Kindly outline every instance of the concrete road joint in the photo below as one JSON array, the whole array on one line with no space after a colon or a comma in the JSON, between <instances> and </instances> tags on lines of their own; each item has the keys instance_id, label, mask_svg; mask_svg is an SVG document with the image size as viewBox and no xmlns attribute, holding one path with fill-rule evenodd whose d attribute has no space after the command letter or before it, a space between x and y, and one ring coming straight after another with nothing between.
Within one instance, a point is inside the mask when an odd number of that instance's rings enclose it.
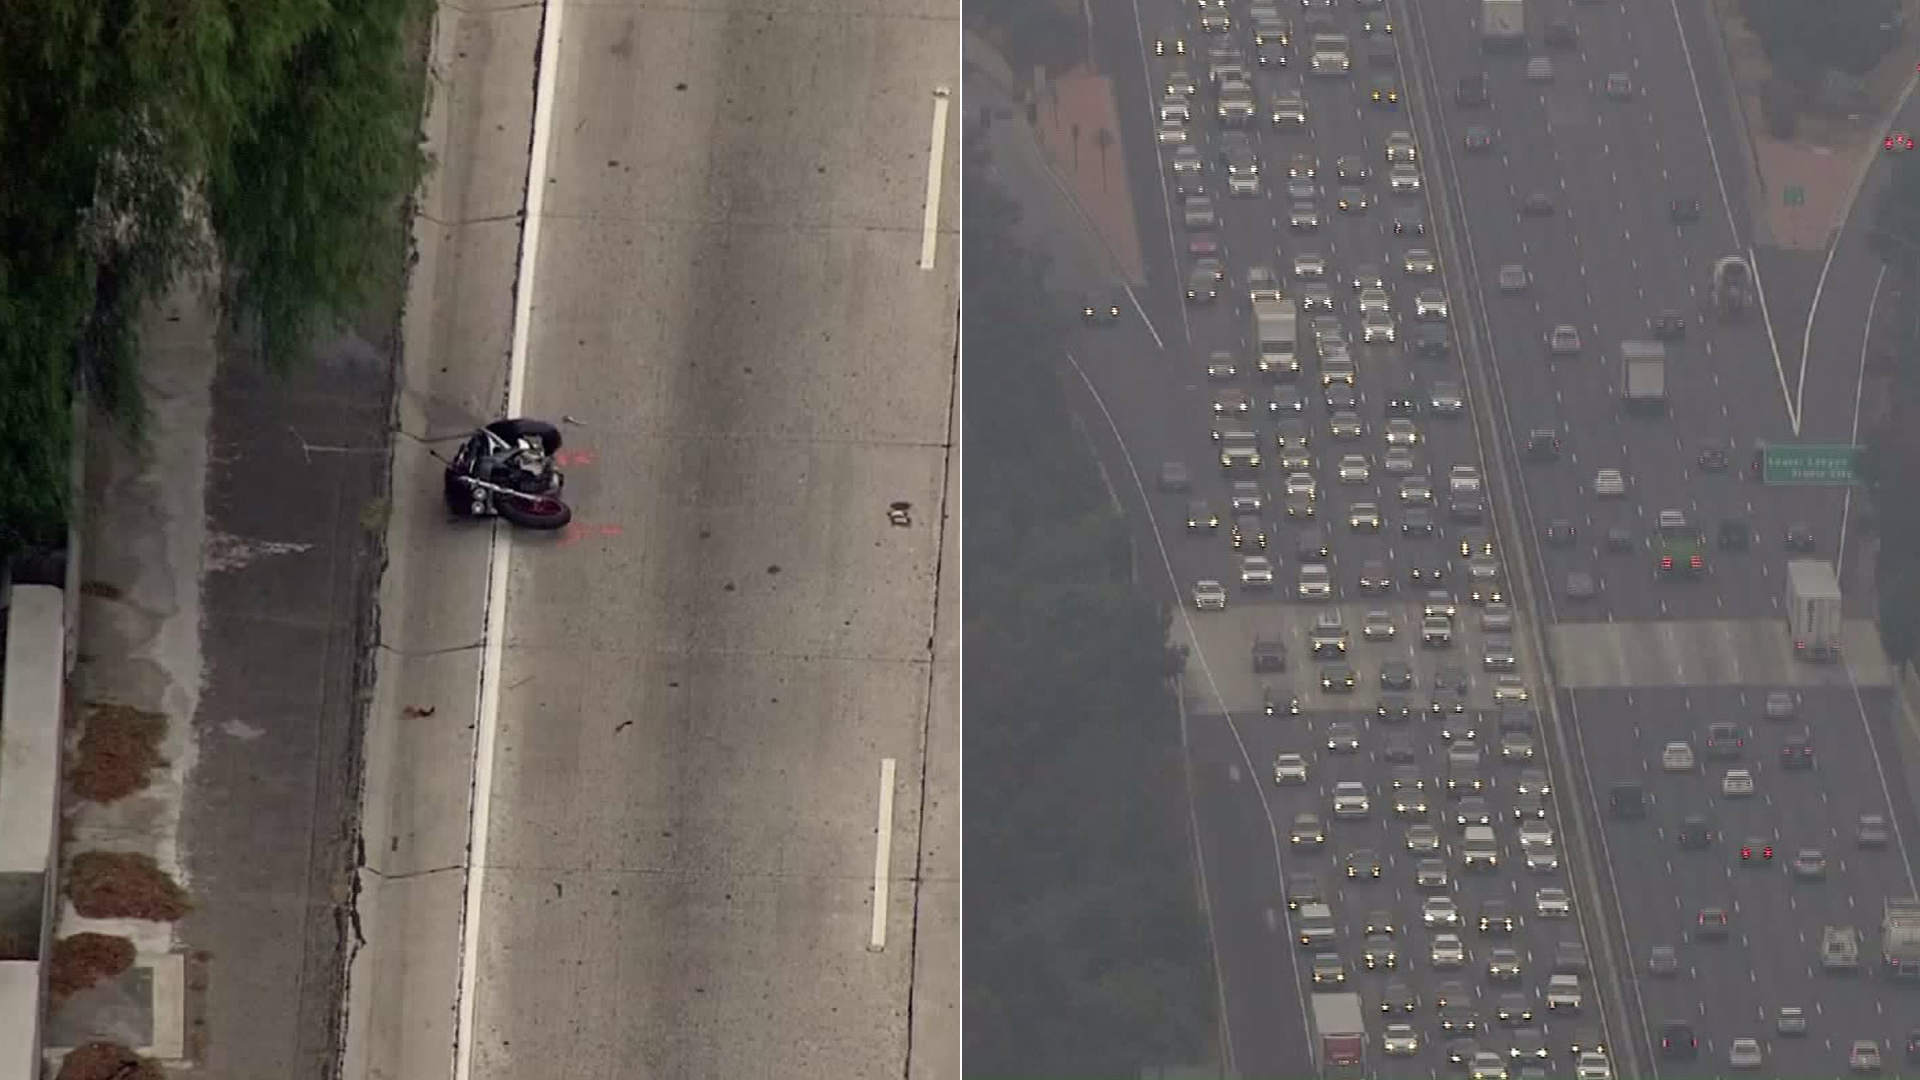
<instances>
[{"instance_id":1,"label":"concrete road joint","mask_svg":"<svg viewBox=\"0 0 1920 1080\"><path fill-rule=\"evenodd\" d=\"M1483 295L1471 273L1463 283L1452 270L1455 260L1443 260L1442 273L1450 295L1463 296L1475 318L1464 319L1460 361L1465 372L1475 443L1502 496L1495 510L1498 532L1504 533L1527 567L1545 567L1533 545L1531 528L1522 529L1517 514L1524 512L1531 526L1531 510L1524 502L1524 484L1517 487L1508 469L1507 441L1488 428L1492 418L1483 414L1477 403L1497 403L1505 417L1505 394L1489 390L1487 368L1498 382L1498 363L1476 364L1474 344L1484 338L1489 362L1494 348ZM1447 167L1429 178L1426 194L1430 219L1448 236L1454 251L1465 255L1465 266L1476 266L1464 206L1455 195L1450 205L1446 193L1458 188L1451 144L1441 137L1430 110L1439 98L1433 67L1425 55L1417 55L1410 67L1409 101L1422 142L1439 149ZM1550 595L1543 608L1532 596L1532 573L1512 573L1508 575L1521 607L1535 616L1527 620L1526 638L1541 666L1540 695L1554 749L1546 756L1550 780L1557 771L1554 763L1573 760L1567 749L1578 741L1577 723L1571 743L1558 708L1553 659L1541 629L1540 616L1553 617ZM1590 967L1606 985L1600 996L1603 1027L1610 1033L1609 1046L1631 1045L1610 1035L1631 1029L1612 1013L1626 1001L1614 959L1632 960L1615 947L1608 917L1588 920L1584 904L1575 908ZM1623 919L1624 911L1610 875L1600 875L1592 859L1598 849L1606 859L1604 830L1597 850L1581 813L1570 814L1577 843L1573 876L1586 879L1585 895L1612 899L1600 906ZM1416 37L1425 38L1417 5L1408 4L1407 16ZM1639 1075L1638 1044L1634 1047L1627 1076ZM1598 814L1597 798L1588 783L1588 805ZM1458 211L1458 215L1434 213L1435 204ZM1595 936L1603 943L1598 953L1589 944ZM1561 789L1569 800L1573 798L1571 787ZM1579 769L1563 770L1566 779Z\"/></svg>"}]
</instances>

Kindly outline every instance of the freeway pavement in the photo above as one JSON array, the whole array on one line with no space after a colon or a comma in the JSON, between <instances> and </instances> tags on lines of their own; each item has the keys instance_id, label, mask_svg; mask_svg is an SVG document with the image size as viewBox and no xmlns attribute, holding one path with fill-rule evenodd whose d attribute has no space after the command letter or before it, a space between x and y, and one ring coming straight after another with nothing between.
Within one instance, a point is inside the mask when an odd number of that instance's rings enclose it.
<instances>
[{"instance_id":1,"label":"freeway pavement","mask_svg":"<svg viewBox=\"0 0 1920 1080\"><path fill-rule=\"evenodd\" d=\"M1890 674L1869 622L1848 623L1849 664L1829 669L1791 663L1783 638L1784 533L1795 522L1811 525L1817 554L1833 558L1844 500L1838 489L1762 487L1739 478L1753 440L1790 441L1798 365L1763 317L1723 324L1706 309L1713 260L1745 249L1746 191L1736 130L1708 123L1718 94L1692 19L1682 35L1670 5L1531 4L1531 47L1515 56L1485 55L1469 22L1412 11L1409 36L1431 72L1440 121L1423 136L1434 147L1466 236L1466 268L1476 286L1461 305L1485 329L1483 365L1496 389L1507 451L1523 476L1517 510L1549 623L1560 705L1590 797L1654 767L1666 742L1686 738L1700 748L1706 723L1724 719L1756 728L1765 693L1792 683L1803 697L1800 719L1753 731L1760 794L1748 800L1720 796L1718 778L1645 777L1654 807L1647 823L1607 822L1604 848L1635 976L1629 1004L1646 1039L1661 1020L1695 1018L1707 1060L1724 1071L1732 1038L1758 1036L1776 1061L1768 1075L1829 1075L1845 1068L1842 1039L1905 1037L1878 1009L1879 989L1807 973L1809 946L1824 925L1857 924L1875 946L1879 899L1912 891L1901 835L1883 852L1855 852L1851 834L1859 813L1892 811L1895 821L1912 820L1907 794L1890 795L1885 776L1897 775L1886 714ZM1777 835L1783 847L1822 846L1832 863L1827 883L1791 883L1783 870L1730 869L1723 849L1706 855L1674 850L1678 817L1710 809L1729 837ZM1648 336L1648 317L1669 309L1687 318L1685 339L1669 342L1668 407L1663 415L1630 415L1620 407L1619 341ZM1651 548L1656 514L1672 507L1714 539L1722 522L1745 521L1754 540L1750 551L1708 550L1712 573L1700 582L1660 581ZM1850 417L1822 397L1837 386L1854 396L1859 371L1814 371L1801 440L1846 442ZM1812 727L1824 775L1842 778L1846 792L1774 768L1785 728ZM1734 940L1724 945L1681 941L1684 923L1710 904L1734 905ZM1766 1011L1804 999L1817 1018L1806 1041L1775 1039ZM1646 973L1648 949L1659 942L1680 945L1684 974L1670 982ZM1520 450L1536 428L1557 433L1563 445L1558 461L1526 462ZM1484 107L1455 100L1457 82L1484 70L1492 91ZM1544 338L1561 323L1583 338L1579 355L1550 356ZM1577 46L1546 48L1541 24L1561 18L1578 26ZM1594 491L1597 470L1623 471L1625 495L1606 499ZM1461 136L1475 122L1495 131L1491 150L1469 153ZM1526 289L1501 290L1498 268L1516 262L1531 273ZM1729 469L1706 469L1705 439L1731 446ZM1598 578L1597 596L1574 597L1567 578L1578 570ZM1698 220L1673 221L1670 200L1699 199ZM1524 215L1521 200L1538 191L1552 212ZM1605 93L1613 74L1625 75L1632 92ZM1667 1075L1698 1067L1660 1062Z\"/></svg>"},{"instance_id":2,"label":"freeway pavement","mask_svg":"<svg viewBox=\"0 0 1920 1080\"><path fill-rule=\"evenodd\" d=\"M1406 107L1371 103L1372 84L1392 85L1395 62L1368 66L1358 55L1364 20L1384 18L1381 9L1338 12L1356 43L1356 69L1349 78L1307 78L1303 29L1286 71L1261 71L1262 107L1287 88L1305 96L1311 121L1291 132L1264 120L1249 129L1263 164L1260 193L1230 198L1217 160L1203 185L1214 199L1218 224L1188 231L1169 165L1174 147L1155 144L1156 115L1171 58L1151 56L1155 37L1187 41L1186 67L1204 84L1210 44L1187 7L1167 2L1140 6L1141 37L1121 19L1095 19L1101 65L1123 94L1123 139L1148 254L1147 288L1136 291L1151 329L1131 309L1117 324L1089 326L1075 339L1070 377L1122 503L1136 508L1141 569L1181 605L1174 634L1191 648L1185 695L1195 801L1234 1064L1242 1076L1300 1075L1310 1069L1302 1002L1310 960L1294 944L1283 876L1306 870L1333 887L1350 982L1376 1007L1389 978L1357 970L1368 914L1385 911L1401 926L1402 981L1424 1001L1413 1021L1430 1044L1412 1061L1382 1063L1383 1075L1428 1076L1445 1069L1432 1002L1442 982L1461 980L1486 1021L1502 988L1483 970L1490 941L1466 932L1475 960L1457 974L1432 968L1426 952L1436 928L1424 928L1405 828L1390 807L1396 768L1420 779L1453 874L1459 874L1458 830L1438 797L1449 735L1470 720L1490 758L1494 675L1485 669L1481 610L1468 600L1461 546L1492 542L1486 514L1448 492L1452 466L1482 466L1469 402L1456 411L1442 403L1467 394L1454 356L1416 357L1410 350L1416 295L1442 279L1408 271L1409 248L1455 258L1412 224L1424 198L1387 192L1387 139L1412 127ZM1298 415L1312 436L1311 462L1285 468L1275 438L1295 408L1289 385L1256 379L1247 279L1254 266L1272 268L1297 300L1316 282L1293 272L1301 254L1324 255L1333 314L1357 358L1359 437L1337 438L1309 330L1311 311L1301 314ZM1535 890L1569 886L1567 867L1523 872L1513 816L1520 765L1487 763L1486 811L1495 821L1504 858L1500 871L1450 885L1462 911L1474 915L1482 899L1508 899L1521 920L1514 942L1527 968L1518 992L1539 995L1556 944L1584 939L1584 921L1534 916ZM1264 506L1247 520L1241 554L1231 548L1228 482L1209 431L1242 422L1259 433L1265 464L1253 471ZM1328 813L1331 785L1343 779L1367 784L1375 808L1366 822L1340 822L1324 851L1293 850L1287 836L1296 813ZM1384 460L1389 419L1411 420L1413 470L1437 487L1429 536ZM1397 320L1398 344L1361 344L1353 274L1377 265ZM1318 615L1334 610L1350 633L1354 690L1309 657L1308 635ZM1418 641L1428 575L1438 568L1457 609L1451 647L1423 648ZM1184 292L1194 236L1219 242L1226 276L1214 303L1187 303ZM1294 154L1311 156L1319 227L1292 226L1285 174ZM1368 211L1336 210L1337 161L1350 154L1367 167ZM1239 555L1255 550L1256 520L1264 527L1277 581L1271 590L1241 588ZM1186 131L1207 160L1219 151L1212 92L1199 90ZM1329 565L1336 599L1319 605L1294 598L1301 564ZM1269 634L1286 643L1288 671L1258 676L1251 669L1252 638ZM1365 847L1382 855L1382 881L1344 884L1340 860ZM1286 512L1282 477L1299 470L1314 480L1313 515ZM1291 750L1309 759L1308 785L1276 787L1274 756ZM1189 591L1202 577L1227 583L1226 611L1192 611ZM1514 648L1523 685L1539 667L1522 610ZM1375 609L1396 623L1392 642L1363 643L1360 623ZM1111 288L1097 267L1079 259L1055 284ZM1193 477L1190 491L1159 490L1161 463L1183 462ZM1326 747L1334 724L1355 725L1361 749L1350 754ZM1578 1021L1554 1019L1544 1033L1560 1059ZM1458 715L1435 681L1463 676L1471 684ZM1348 453L1368 458L1367 474L1343 484L1337 462ZM1186 528L1193 499L1224 519L1219 527ZM1301 538L1321 528L1331 557L1302 556ZM1351 524L1361 503L1380 507L1379 531ZM1391 580L1388 590L1363 591L1362 574ZM1382 690L1381 675L1409 682L1406 692ZM1244 25L1220 36L1250 46ZM1483 1036L1497 1050L1513 1041L1504 1033ZM1235 374L1209 373L1210 362L1232 364ZM996 168L1012 157L995 141ZM1282 707L1265 716L1263 692Z\"/></svg>"},{"instance_id":3,"label":"freeway pavement","mask_svg":"<svg viewBox=\"0 0 1920 1080\"><path fill-rule=\"evenodd\" d=\"M516 542L509 586L473 1034L477 1076L958 1076L958 735L953 523L957 278L957 126L940 124L959 79L954 5L844 3L801 12L740 4L570 6L559 49L550 156L533 170L546 184L523 401L528 415L573 418L565 453L577 521L557 542ZM923 204L937 199L934 261L923 270Z\"/></svg>"},{"instance_id":4,"label":"freeway pavement","mask_svg":"<svg viewBox=\"0 0 1920 1080\"><path fill-rule=\"evenodd\" d=\"M1767 1075L1812 1078L1845 1074L1847 1048L1855 1039L1876 1039L1895 1059L1915 1024L1903 1002L1912 990L1891 986L1877 966L1881 900L1915 893L1900 843L1868 850L1855 840L1860 817L1895 812L1900 835L1912 836L1912 812L1873 779L1884 764L1888 775L1901 776L1889 692L1837 686L1802 691L1796 716L1765 720L1763 695L1741 688L1578 691L1568 695L1574 721L1608 736L1587 741L1587 763L1598 783L1627 781L1643 785L1650 806L1645 820L1609 819L1605 827L1616 867L1634 868L1620 878L1628 941L1647 1018L1655 1024L1676 1020L1692 1025L1700 1041L1700 1065L1662 1062L1662 1074L1724 1073L1731 1039L1757 1037L1768 1052ZM1696 768L1683 772L1663 771L1662 749L1676 739L1704 749L1708 723L1738 724L1744 741L1737 760L1716 761L1699 754ZM1820 935L1824 927L1855 928L1863 938L1858 972L1827 972L1820 963ZM1677 837L1685 816L1703 814L1720 839L1706 850L1681 849ZM1794 737L1808 738L1818 754L1816 770L1783 769L1781 749ZM1699 911L1721 907L1732 916L1727 940L1701 939L1697 933ZM1788 864L1807 847L1820 850L1827 864L1824 879L1799 878ZM1747 768L1756 780L1753 796L1729 797L1720 788L1729 768ZM1797 1006L1809 1017L1805 1036L1785 1035L1775 1030L1779 1008ZM1662 975L1649 971L1650 952L1662 944L1678 950L1678 971Z\"/></svg>"},{"instance_id":5,"label":"freeway pavement","mask_svg":"<svg viewBox=\"0 0 1920 1080\"><path fill-rule=\"evenodd\" d=\"M1754 440L1793 440L1772 334L1757 311L1742 321L1723 324L1707 310L1714 260L1744 250L1716 178L1731 165L1728 138L1705 130L1693 99L1689 64L1664 6L1634 10L1601 4L1578 6L1579 47L1569 50L1530 49L1553 63L1552 81L1529 80L1523 56L1485 55L1470 27L1456 20L1415 17L1411 23L1447 99L1436 133L1470 239L1473 278L1485 287L1489 356L1513 446L1537 428L1558 431L1565 445L1558 463L1527 465L1525 511L1536 538L1557 520L1575 527L1571 545L1542 546L1545 588L1558 620L1585 621L1776 618L1782 615L1786 528L1793 523L1816 524L1815 549L1831 557L1842 496L1837 490L1763 487L1740 479ZM1666 508L1679 509L1714 541L1721 522L1745 522L1755 538L1750 551L1708 551L1713 578L1705 587L1660 581L1653 567L1654 517ZM1617 403L1622 388L1619 342L1649 337L1648 318L1669 309L1687 319L1685 339L1667 342L1667 411L1659 416L1630 415ZM1484 71L1492 85L1489 105L1468 108L1452 98L1459 78ZM1549 356L1545 336L1561 323L1576 328L1582 340L1578 356ZM1491 152L1468 154L1459 143L1470 122L1492 126L1498 140ZM1619 468L1629 484L1625 498L1604 499L1593 492L1595 473ZM1494 284L1501 265L1524 264L1533 279L1526 291L1504 293ZM1577 570L1598 578L1599 595L1583 601L1567 597L1566 576ZM1704 469L1699 455L1710 439L1731 447L1729 469ZM1608 98L1602 86L1614 72L1629 75L1635 91L1625 101ZM1668 212L1673 199L1699 199L1700 219L1676 224ZM1525 216L1520 200L1537 191L1553 200L1552 215ZM1535 12L1542 19L1572 17L1575 7L1543 4ZM1616 554L1603 542L1611 529L1624 530L1631 546Z\"/></svg>"}]
</instances>

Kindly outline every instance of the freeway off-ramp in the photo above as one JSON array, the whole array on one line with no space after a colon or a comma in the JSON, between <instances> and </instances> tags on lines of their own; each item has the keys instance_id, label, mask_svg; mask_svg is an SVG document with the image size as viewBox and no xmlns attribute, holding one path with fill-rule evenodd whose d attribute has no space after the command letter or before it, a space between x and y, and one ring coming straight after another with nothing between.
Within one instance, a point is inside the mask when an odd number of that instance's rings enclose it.
<instances>
[{"instance_id":1,"label":"freeway off-ramp","mask_svg":"<svg viewBox=\"0 0 1920 1080\"><path fill-rule=\"evenodd\" d=\"M354 959L347 1076L724 1076L958 1076L958 744L956 491L957 136L946 120L959 74L953 5L844 3L782 12L730 2L446 10L435 51L444 68L430 126L443 163L422 218L397 457L378 684L371 710L360 917L367 942ZM504 407L564 423L573 526L558 536L505 535L447 524L430 447ZM535 131L529 265L516 268L531 128Z\"/></svg>"}]
</instances>

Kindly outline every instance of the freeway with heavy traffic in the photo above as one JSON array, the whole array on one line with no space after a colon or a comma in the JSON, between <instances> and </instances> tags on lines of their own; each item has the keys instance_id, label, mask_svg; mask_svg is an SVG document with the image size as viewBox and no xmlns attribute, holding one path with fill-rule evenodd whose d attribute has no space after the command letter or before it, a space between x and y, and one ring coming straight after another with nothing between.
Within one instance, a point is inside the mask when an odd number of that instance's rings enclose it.
<instances>
[{"instance_id":1,"label":"freeway with heavy traffic","mask_svg":"<svg viewBox=\"0 0 1920 1080\"><path fill-rule=\"evenodd\" d=\"M1677 1075L1706 1067L1813 1076L1844 1073L1859 1039L1901 1062L1911 1025L1882 964L1884 903L1915 894L1904 843L1912 828L1889 668L1866 621L1842 616L1835 573L1845 497L1840 489L1766 484L1753 474L1757 446L1856 441L1833 384L1858 382L1857 368L1815 354L1803 394L1792 330L1771 325L1748 188L1709 22L1677 9L1599 4L1224 4L1141 3L1136 28L1096 24L1098 45L1138 110L1123 135L1145 236L1166 238L1137 297L1156 351L1127 303L1090 296L1076 359L1113 439L1098 441L1152 509L1142 555L1179 587L1193 793L1233 1063L1246 1076L1330 1069L1330 995L1360 994L1366 1067L1379 1075L1434 1075L1491 1051L1512 1075ZM1822 942L1858 931L1859 973L1821 965ZM1545 1009L1550 977L1579 970L1581 1009ZM1481 813L1493 831L1496 867L1466 868ZM1451 897L1464 926L1426 925L1431 897ZM1478 929L1487 903L1515 916L1512 937ZM1469 757L1484 793L1445 790ZM1293 341L1273 314L1256 318L1254 307L1291 306ZM1839 640L1838 659L1798 657Z\"/></svg>"}]
</instances>

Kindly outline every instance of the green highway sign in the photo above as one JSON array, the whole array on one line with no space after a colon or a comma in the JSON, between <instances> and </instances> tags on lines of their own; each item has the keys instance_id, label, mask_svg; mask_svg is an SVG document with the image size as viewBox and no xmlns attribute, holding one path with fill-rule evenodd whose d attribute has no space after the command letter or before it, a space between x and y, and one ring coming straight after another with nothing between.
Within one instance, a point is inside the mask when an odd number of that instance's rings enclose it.
<instances>
[{"instance_id":1,"label":"green highway sign","mask_svg":"<svg viewBox=\"0 0 1920 1080\"><path fill-rule=\"evenodd\" d=\"M1805 191L1804 186L1785 186L1783 193L1784 204L1788 206L1796 206L1804 204L1805 198Z\"/></svg>"},{"instance_id":2,"label":"green highway sign","mask_svg":"<svg viewBox=\"0 0 1920 1080\"><path fill-rule=\"evenodd\" d=\"M1861 447L1849 445L1807 445L1787 446L1769 445L1763 449L1763 481L1768 484L1797 485L1849 485L1857 482L1856 466Z\"/></svg>"}]
</instances>

